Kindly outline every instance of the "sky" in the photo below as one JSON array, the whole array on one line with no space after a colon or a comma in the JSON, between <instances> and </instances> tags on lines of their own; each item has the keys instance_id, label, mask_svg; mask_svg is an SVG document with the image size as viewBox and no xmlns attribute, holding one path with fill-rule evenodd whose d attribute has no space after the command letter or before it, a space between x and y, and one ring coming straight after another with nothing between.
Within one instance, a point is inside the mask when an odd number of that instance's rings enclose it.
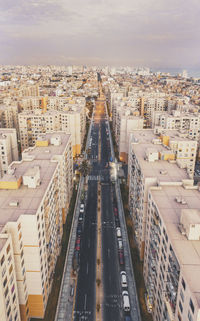
<instances>
[{"instance_id":1,"label":"sky","mask_svg":"<svg viewBox=\"0 0 200 321\"><path fill-rule=\"evenodd\" d=\"M200 25L199 21L200 11L200 0L194 0L87 0L0 0L0 64L72 64L126 66L145 66L153 68L200 68Z\"/></svg>"}]
</instances>

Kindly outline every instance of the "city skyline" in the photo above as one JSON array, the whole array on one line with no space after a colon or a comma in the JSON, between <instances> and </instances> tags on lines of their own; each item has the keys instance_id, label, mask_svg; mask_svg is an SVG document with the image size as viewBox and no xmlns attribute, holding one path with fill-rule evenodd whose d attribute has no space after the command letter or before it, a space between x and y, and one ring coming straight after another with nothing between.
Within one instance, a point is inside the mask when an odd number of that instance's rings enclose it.
<instances>
[{"instance_id":1,"label":"city skyline","mask_svg":"<svg viewBox=\"0 0 200 321\"><path fill-rule=\"evenodd\" d=\"M175 68L200 69L198 57L200 46L197 40L199 32L198 15L200 4L195 0L185 3L181 0L156 2L152 0L134 1L127 0L122 4L119 0L101 1L95 1L87 0L83 2L78 0L71 3L65 1L45 0L40 1L32 0L28 2L21 0L15 1L11 0L6 2L0 1L2 14L0 22L1 34L0 38L1 48L0 60L2 64L78 64L101 65L126 65L137 66L144 65L154 68Z\"/></svg>"}]
</instances>

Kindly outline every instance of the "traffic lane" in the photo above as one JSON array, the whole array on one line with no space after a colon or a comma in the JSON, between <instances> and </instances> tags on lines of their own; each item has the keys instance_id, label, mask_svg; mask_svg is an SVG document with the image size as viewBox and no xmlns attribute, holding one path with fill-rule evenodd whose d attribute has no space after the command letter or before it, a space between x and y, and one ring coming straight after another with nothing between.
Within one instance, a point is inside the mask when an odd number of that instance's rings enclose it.
<instances>
[{"instance_id":1,"label":"traffic lane","mask_svg":"<svg viewBox=\"0 0 200 321\"><path fill-rule=\"evenodd\" d=\"M81 246L80 255L80 268L78 276L77 288L76 295L76 300L74 316L74 320L78 321L81 316L86 317L88 321L94 320L95 316L95 294L96 284L95 280L96 270L96 227L97 199L97 181L88 181L88 196L89 202L87 202L85 214L84 224L84 228L82 234Z\"/></svg>"},{"instance_id":2,"label":"traffic lane","mask_svg":"<svg viewBox=\"0 0 200 321\"><path fill-rule=\"evenodd\" d=\"M121 308L121 302L120 279L117 244L115 226L114 221L114 217L112 209L112 189L111 185L102 185L102 242L103 271L104 300L103 305L104 320L107 321L112 320L119 321L123 319L123 314Z\"/></svg>"},{"instance_id":3,"label":"traffic lane","mask_svg":"<svg viewBox=\"0 0 200 321\"><path fill-rule=\"evenodd\" d=\"M101 161L102 159L102 165L104 165L104 166L109 162L110 158L110 143L108 139L108 137L106 131L106 125L104 120L101 124L101 145L102 143L101 148L102 156Z\"/></svg>"}]
</instances>

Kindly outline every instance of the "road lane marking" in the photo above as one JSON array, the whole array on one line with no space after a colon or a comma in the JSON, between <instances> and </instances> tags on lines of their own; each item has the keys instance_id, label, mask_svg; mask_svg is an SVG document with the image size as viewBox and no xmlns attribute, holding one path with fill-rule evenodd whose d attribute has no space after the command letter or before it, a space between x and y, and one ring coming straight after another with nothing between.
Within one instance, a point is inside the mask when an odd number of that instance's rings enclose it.
<instances>
[{"instance_id":1,"label":"road lane marking","mask_svg":"<svg viewBox=\"0 0 200 321\"><path fill-rule=\"evenodd\" d=\"M87 275L88 273L89 267L87 262L86 273Z\"/></svg>"},{"instance_id":2,"label":"road lane marking","mask_svg":"<svg viewBox=\"0 0 200 321\"><path fill-rule=\"evenodd\" d=\"M88 248L90 248L90 239L88 239Z\"/></svg>"},{"instance_id":3,"label":"road lane marking","mask_svg":"<svg viewBox=\"0 0 200 321\"><path fill-rule=\"evenodd\" d=\"M108 257L110 260L110 249L108 247Z\"/></svg>"},{"instance_id":4,"label":"road lane marking","mask_svg":"<svg viewBox=\"0 0 200 321\"><path fill-rule=\"evenodd\" d=\"M87 294L85 294L84 306L84 310L86 310L87 296Z\"/></svg>"}]
</instances>

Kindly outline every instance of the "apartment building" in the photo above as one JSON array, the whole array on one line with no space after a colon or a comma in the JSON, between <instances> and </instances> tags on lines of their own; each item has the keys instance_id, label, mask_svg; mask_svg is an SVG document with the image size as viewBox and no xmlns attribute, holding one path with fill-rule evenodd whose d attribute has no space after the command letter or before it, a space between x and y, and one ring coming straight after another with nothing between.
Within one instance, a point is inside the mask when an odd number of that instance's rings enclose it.
<instances>
[{"instance_id":1,"label":"apartment building","mask_svg":"<svg viewBox=\"0 0 200 321\"><path fill-rule=\"evenodd\" d=\"M189 138L199 140L200 134L200 116L196 113L182 113L178 110L173 110L170 115L169 113L156 112L154 116L154 126L159 126L165 129L179 130L180 131L186 133Z\"/></svg>"},{"instance_id":2,"label":"apartment building","mask_svg":"<svg viewBox=\"0 0 200 321\"><path fill-rule=\"evenodd\" d=\"M17 142L16 129L12 129L0 128L0 177L2 177L6 172L7 174L8 167L11 162L14 161L18 160L18 147Z\"/></svg>"},{"instance_id":3,"label":"apartment building","mask_svg":"<svg viewBox=\"0 0 200 321\"><path fill-rule=\"evenodd\" d=\"M4 104L0 104L0 127L3 128L15 128L17 131L17 135L18 133L18 108L17 104L12 104L8 105Z\"/></svg>"},{"instance_id":4,"label":"apartment building","mask_svg":"<svg viewBox=\"0 0 200 321\"><path fill-rule=\"evenodd\" d=\"M167 96L163 93L158 93L154 92L152 93L148 93L145 95L141 96L140 107L140 113L142 117L144 116L147 129L148 128L152 128L152 125L154 112L159 111L166 111L168 108L168 100Z\"/></svg>"},{"instance_id":5,"label":"apartment building","mask_svg":"<svg viewBox=\"0 0 200 321\"><path fill-rule=\"evenodd\" d=\"M57 131L64 131L71 134L72 138L73 157L81 153L81 149L84 138L85 132L86 119L85 114L85 109L82 107L75 107L73 108L69 108L65 111L48 111L44 113L40 110L36 110L28 112L23 112L19 114L19 130L20 134L21 146L22 150L30 146L34 146L39 135L45 133Z\"/></svg>"},{"instance_id":6,"label":"apartment building","mask_svg":"<svg viewBox=\"0 0 200 321\"><path fill-rule=\"evenodd\" d=\"M22 85L18 90L18 94L20 97L31 96L39 96L39 86L37 85Z\"/></svg>"},{"instance_id":7,"label":"apartment building","mask_svg":"<svg viewBox=\"0 0 200 321\"><path fill-rule=\"evenodd\" d=\"M0 235L0 320L3 321L12 321L10 320L20 321L21 319L19 305L18 291L17 287L16 274L14 258L12 242L11 235L4 233L3 234L1 230Z\"/></svg>"},{"instance_id":8,"label":"apartment building","mask_svg":"<svg viewBox=\"0 0 200 321\"><path fill-rule=\"evenodd\" d=\"M6 233L11 235L14 252L14 256L17 287L18 291L21 320L26 321L31 317L43 318L49 294L51 290L56 262L61 249L61 241L63 230L63 224L65 220L72 188L72 153L71 140L70 136L60 133L41 137L37 142L37 146L24 152L22 161L12 163L9 168L9 172L0 181L0 204L1 210L0 225L3 227L1 233Z\"/></svg>"},{"instance_id":9,"label":"apartment building","mask_svg":"<svg viewBox=\"0 0 200 321\"><path fill-rule=\"evenodd\" d=\"M130 137L128 169L129 185L129 209L133 220L135 231L135 236L140 255L141 260L143 260L146 231L147 209L148 203L148 199L147 199L149 187L154 186L162 182L164 184L179 184L181 182L187 185L193 185L193 181L187 172L181 168L180 164L176 160L176 155L175 150L176 146L172 144L173 149L168 148L167 141L169 144L169 136L164 136L160 137L155 135L153 130L147 129L133 132ZM193 145L196 146L196 141ZM194 143L193 142L189 140L190 143Z\"/></svg>"},{"instance_id":10,"label":"apartment building","mask_svg":"<svg viewBox=\"0 0 200 321\"><path fill-rule=\"evenodd\" d=\"M179 185L165 186L160 186L149 188L147 212L148 210L144 263L144 276L147 293L146 294L146 301L148 309L152 314L154 321L166 320L169 321L196 321L200 320L200 300L199 300L200 286L199 276L200 266L200 193L198 188Z\"/></svg>"},{"instance_id":11,"label":"apartment building","mask_svg":"<svg viewBox=\"0 0 200 321\"><path fill-rule=\"evenodd\" d=\"M122 110L118 110L116 120L116 124L114 130L116 142L118 146L119 155L120 157L120 161L122 161L127 163L128 161L128 144L130 133L134 130L139 130L143 129L144 121L144 119L138 115L138 111L137 110L133 111L130 110L132 109L126 109Z\"/></svg>"},{"instance_id":12,"label":"apartment building","mask_svg":"<svg viewBox=\"0 0 200 321\"><path fill-rule=\"evenodd\" d=\"M73 167L72 148L71 135L67 134L63 132L58 132L54 133L48 133L39 135L36 141L36 145L34 147L30 147L22 152L22 160L37 159L45 159L52 160L60 162L60 188L59 192L60 198L60 202L62 210L63 224L65 223L71 197L72 193L73 181Z\"/></svg>"}]
</instances>

